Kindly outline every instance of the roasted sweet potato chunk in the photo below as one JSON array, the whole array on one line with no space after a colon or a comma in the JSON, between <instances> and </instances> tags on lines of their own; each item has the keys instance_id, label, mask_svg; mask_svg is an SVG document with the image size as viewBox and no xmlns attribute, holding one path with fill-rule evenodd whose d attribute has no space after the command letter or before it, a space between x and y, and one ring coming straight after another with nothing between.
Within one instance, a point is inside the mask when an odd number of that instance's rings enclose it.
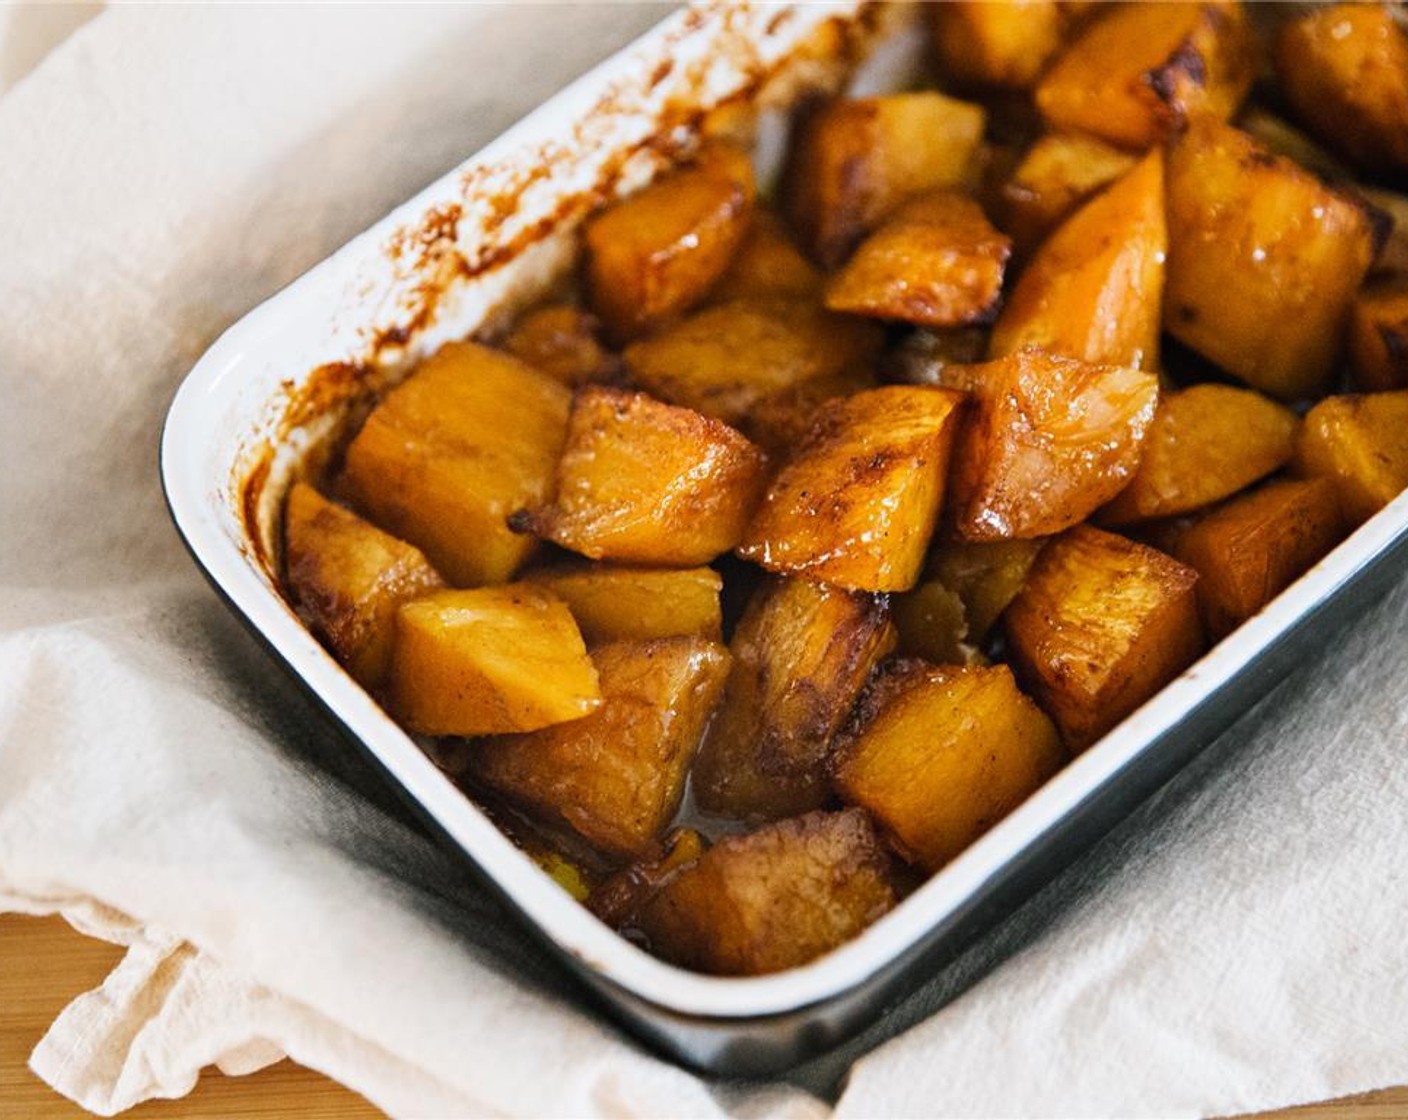
<instances>
[{"instance_id":1,"label":"roasted sweet potato chunk","mask_svg":"<svg viewBox=\"0 0 1408 1120\"><path fill-rule=\"evenodd\" d=\"M774 478L736 553L770 571L796 574L850 588L874 591L901 590L914 585L922 569L924 554L939 511L961 395L946 390L903 386L888 386L825 402L810 433Z\"/></svg>"},{"instance_id":2,"label":"roasted sweet potato chunk","mask_svg":"<svg viewBox=\"0 0 1408 1120\"><path fill-rule=\"evenodd\" d=\"M938 188L962 186L971 179L986 117L983 109L930 91L831 102L805 122L792 150L783 188L786 212L811 255L829 270L844 260L859 241L902 201L915 194Z\"/></svg>"},{"instance_id":3,"label":"roasted sweet potato chunk","mask_svg":"<svg viewBox=\"0 0 1408 1120\"><path fill-rule=\"evenodd\" d=\"M1255 69L1254 51L1245 16L1237 3L1143 3L1122 5L1097 20L1056 60L1037 86L1034 99L1042 115L1053 128L1086 132L1128 148L1143 149L1162 140L1198 116L1226 119L1232 115L1250 89Z\"/></svg>"},{"instance_id":4,"label":"roasted sweet potato chunk","mask_svg":"<svg viewBox=\"0 0 1408 1120\"><path fill-rule=\"evenodd\" d=\"M1349 338L1349 352L1357 384L1364 389L1383 391L1408 388L1408 276L1398 280L1367 285L1358 293L1352 308Z\"/></svg>"},{"instance_id":5,"label":"roasted sweet potato chunk","mask_svg":"<svg viewBox=\"0 0 1408 1120\"><path fill-rule=\"evenodd\" d=\"M876 325L830 313L814 301L786 298L738 300L709 307L650 338L630 346L623 357L631 380L660 398L732 424L741 423L760 400L809 380L869 368L883 344L883 333Z\"/></svg>"},{"instance_id":6,"label":"roasted sweet potato chunk","mask_svg":"<svg viewBox=\"0 0 1408 1120\"><path fill-rule=\"evenodd\" d=\"M471 779L491 789L532 814L555 824L564 824L601 851L630 857L647 851L673 818L680 802L689 768L728 671L728 653L723 646L703 639L676 637L641 643L625 642L602 645L592 652L604 701L587 717L529 733L491 738L477 743L468 768Z\"/></svg>"},{"instance_id":7,"label":"roasted sweet potato chunk","mask_svg":"<svg viewBox=\"0 0 1408 1120\"><path fill-rule=\"evenodd\" d=\"M630 640L638 641L675 636L693 636L717 641L721 638L720 575L708 567L685 569L649 569L600 564L571 564L525 572L524 579L548 589L568 605L588 644Z\"/></svg>"},{"instance_id":8,"label":"roasted sweet potato chunk","mask_svg":"<svg viewBox=\"0 0 1408 1120\"><path fill-rule=\"evenodd\" d=\"M1317 136L1365 169L1377 171L1408 171L1408 38L1385 3L1347 3L1313 9L1283 27L1275 58L1282 89L1297 114Z\"/></svg>"},{"instance_id":9,"label":"roasted sweet potato chunk","mask_svg":"<svg viewBox=\"0 0 1408 1120\"><path fill-rule=\"evenodd\" d=\"M607 208L586 223L587 277L591 304L617 342L628 340L690 309L723 275L748 229L754 196L753 168L746 154L723 143L708 147L696 163L668 174L634 195Z\"/></svg>"},{"instance_id":10,"label":"roasted sweet potato chunk","mask_svg":"<svg viewBox=\"0 0 1408 1120\"><path fill-rule=\"evenodd\" d=\"M931 580L920 584L911 590L891 596L891 615L898 637L898 653L942 665L961 665L970 663L977 655L977 649L967 642L969 632L962 598L939 581Z\"/></svg>"},{"instance_id":11,"label":"roasted sweet potato chunk","mask_svg":"<svg viewBox=\"0 0 1408 1120\"><path fill-rule=\"evenodd\" d=\"M850 396L876 386L876 375L868 369L857 367L839 373L808 379L764 398L755 405L741 423L744 432L780 462L792 452L811 429L822 406L832 399Z\"/></svg>"},{"instance_id":12,"label":"roasted sweet potato chunk","mask_svg":"<svg viewBox=\"0 0 1408 1120\"><path fill-rule=\"evenodd\" d=\"M522 317L503 341L503 348L526 363L570 387L611 379L618 372L619 363L598 339L599 324L591 314L568 304L553 304L536 309Z\"/></svg>"},{"instance_id":13,"label":"roasted sweet potato chunk","mask_svg":"<svg viewBox=\"0 0 1408 1120\"><path fill-rule=\"evenodd\" d=\"M975 541L1046 536L1071 527L1119 493L1135 472L1144 439L1155 412L1159 383L1154 375L1132 369L1096 365L1027 349L989 363L951 372L951 379L963 378L975 399L955 452L951 500L954 525L965 538Z\"/></svg>"},{"instance_id":14,"label":"roasted sweet potato chunk","mask_svg":"<svg viewBox=\"0 0 1408 1120\"><path fill-rule=\"evenodd\" d=\"M375 690L384 680L388 666L396 610L400 604L445 584L420 550L387 534L345 509L328 501L306 483L297 483L290 489L285 508L285 572L296 610L311 629L328 644L337 658L362 685Z\"/></svg>"},{"instance_id":15,"label":"roasted sweet potato chunk","mask_svg":"<svg viewBox=\"0 0 1408 1120\"><path fill-rule=\"evenodd\" d=\"M553 542L594 559L605 558L635 564L688 567L705 563L737 544L767 480L763 453L732 427L690 410L665 404L642 394L591 386L579 392L573 404L565 449L558 467L555 501L531 515L530 524Z\"/></svg>"},{"instance_id":16,"label":"roasted sweet potato chunk","mask_svg":"<svg viewBox=\"0 0 1408 1120\"><path fill-rule=\"evenodd\" d=\"M1179 536L1176 556L1199 573L1197 591L1207 633L1216 642L1254 615L1332 549L1341 537L1341 517L1334 485L1326 479L1274 482L1211 511Z\"/></svg>"},{"instance_id":17,"label":"roasted sweet potato chunk","mask_svg":"<svg viewBox=\"0 0 1408 1120\"><path fill-rule=\"evenodd\" d=\"M566 605L546 590L526 583L499 587L435 592L402 605L397 613L390 669L390 686L394 710L409 729L427 735L471 736L533 730L590 715L601 703L598 678L579 631Z\"/></svg>"},{"instance_id":18,"label":"roasted sweet potato chunk","mask_svg":"<svg viewBox=\"0 0 1408 1120\"><path fill-rule=\"evenodd\" d=\"M1205 646L1195 590L1198 573L1150 547L1081 525L1049 543L1038 558L1025 587L1008 608L1005 618L1011 658L1019 676L1059 727L1068 745L1077 752L1094 743L1195 661Z\"/></svg>"},{"instance_id":19,"label":"roasted sweet potato chunk","mask_svg":"<svg viewBox=\"0 0 1408 1120\"><path fill-rule=\"evenodd\" d=\"M1298 420L1293 412L1252 391L1214 384L1205 384L1162 395L1146 440L1137 471L1128 486L1101 512L1102 522L1115 525L1184 514L1222 500L1284 466L1293 456Z\"/></svg>"},{"instance_id":20,"label":"roasted sweet potato chunk","mask_svg":"<svg viewBox=\"0 0 1408 1120\"><path fill-rule=\"evenodd\" d=\"M1001 4L982 0L955 0L928 5L933 41L943 75L948 80L967 87L996 87L1024 89L1032 87L1048 60L1061 46L1064 21L1056 0L1010 0Z\"/></svg>"},{"instance_id":21,"label":"roasted sweet potato chunk","mask_svg":"<svg viewBox=\"0 0 1408 1120\"><path fill-rule=\"evenodd\" d=\"M733 664L721 709L710 728L694 771L694 795L705 810L742 817L780 817L820 806L826 798L825 762L832 741L877 661L893 649L895 638L883 599L797 579L773 579L764 584L749 602L731 641Z\"/></svg>"},{"instance_id":22,"label":"roasted sweet potato chunk","mask_svg":"<svg viewBox=\"0 0 1408 1120\"><path fill-rule=\"evenodd\" d=\"M645 908L639 925L656 953L678 965L720 975L755 975L800 966L851 939L894 906L896 895L887 856L865 814L858 809L837 813L815 813L765 826L752 834L723 839L669 882Z\"/></svg>"},{"instance_id":23,"label":"roasted sweet potato chunk","mask_svg":"<svg viewBox=\"0 0 1408 1120\"><path fill-rule=\"evenodd\" d=\"M927 573L957 595L962 603L969 639L977 642L985 638L1004 610L1021 589L1044 541L1040 539L1015 539L987 542L947 541L932 553L927 564Z\"/></svg>"},{"instance_id":24,"label":"roasted sweet potato chunk","mask_svg":"<svg viewBox=\"0 0 1408 1120\"><path fill-rule=\"evenodd\" d=\"M708 294L708 302L716 303L763 298L784 297L815 300L820 294L825 279L794 243L776 214L769 210L759 209L754 214L751 226L728 269Z\"/></svg>"},{"instance_id":25,"label":"roasted sweet potato chunk","mask_svg":"<svg viewBox=\"0 0 1408 1120\"><path fill-rule=\"evenodd\" d=\"M1316 405L1305 417L1297 448L1296 461L1300 474L1331 479L1336 485L1343 511L1350 524L1356 525L1374 515L1408 486L1408 389L1391 392L1330 397Z\"/></svg>"},{"instance_id":26,"label":"roasted sweet potato chunk","mask_svg":"<svg viewBox=\"0 0 1408 1120\"><path fill-rule=\"evenodd\" d=\"M943 328L988 321L995 312L1011 247L1010 240L990 225L977 202L951 190L921 195L900 206L859 248L826 288L825 303L832 310Z\"/></svg>"},{"instance_id":27,"label":"roasted sweet potato chunk","mask_svg":"<svg viewBox=\"0 0 1408 1120\"><path fill-rule=\"evenodd\" d=\"M1274 156L1237 129L1210 121L1197 123L1172 144L1168 174L1169 242L1164 324L1172 335L1252 386L1279 398L1293 400L1322 391L1339 348L1350 301L1376 255L1376 224L1369 207L1360 200L1337 192L1287 159Z\"/></svg>"},{"instance_id":28,"label":"roasted sweet potato chunk","mask_svg":"<svg viewBox=\"0 0 1408 1120\"><path fill-rule=\"evenodd\" d=\"M1143 369L1156 368L1168 234L1165 222L1163 155L1156 149L1106 190L1083 205L1043 243L1021 275L993 329L989 354L997 358L1030 345L1086 361Z\"/></svg>"},{"instance_id":29,"label":"roasted sweet potato chunk","mask_svg":"<svg viewBox=\"0 0 1408 1120\"><path fill-rule=\"evenodd\" d=\"M856 723L837 750L834 785L844 801L868 809L903 856L932 873L950 861L1029 796L1062 766L1067 756L1056 728L1045 714L1018 689L1008 667L935 667L916 661L898 661L873 681L858 709Z\"/></svg>"},{"instance_id":30,"label":"roasted sweet potato chunk","mask_svg":"<svg viewBox=\"0 0 1408 1120\"><path fill-rule=\"evenodd\" d=\"M499 583L509 580L535 547L534 538L511 531L506 520L517 509L546 500L565 435L571 395L561 384L510 356L471 342L447 344L380 402L347 450L343 481L355 504L386 530L420 548L451 584L464 586Z\"/></svg>"},{"instance_id":31,"label":"roasted sweet potato chunk","mask_svg":"<svg viewBox=\"0 0 1408 1120\"><path fill-rule=\"evenodd\" d=\"M608 878L593 889L587 902L589 909L604 923L619 930L632 930L635 926L640 912L678 870L697 862L707 848L704 838L698 831L688 828L671 829L660 843L661 853L657 858L650 856L638 860Z\"/></svg>"},{"instance_id":32,"label":"roasted sweet potato chunk","mask_svg":"<svg viewBox=\"0 0 1408 1120\"><path fill-rule=\"evenodd\" d=\"M1137 157L1094 137L1078 133L1052 133L1040 137L1026 153L1001 189L1001 217L1019 252L1027 254L1089 198L1132 169Z\"/></svg>"}]
</instances>

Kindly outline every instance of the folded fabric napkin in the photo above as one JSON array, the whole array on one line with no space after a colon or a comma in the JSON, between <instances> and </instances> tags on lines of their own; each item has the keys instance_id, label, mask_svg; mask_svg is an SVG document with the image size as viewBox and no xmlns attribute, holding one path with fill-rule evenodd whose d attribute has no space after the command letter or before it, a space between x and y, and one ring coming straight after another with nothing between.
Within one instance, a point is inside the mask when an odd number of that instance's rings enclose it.
<instances>
[{"instance_id":1,"label":"folded fabric napkin","mask_svg":"<svg viewBox=\"0 0 1408 1120\"><path fill-rule=\"evenodd\" d=\"M246 1073L285 1054L341 1080L397 1116L1208 1115L1325 1098L1407 1080L1408 866L1408 584L1399 589L1061 880L852 1046L773 1086L712 1084L649 1054L579 1003L575 989L469 881L462 863L429 842L206 589L165 520L154 455L162 414L182 374L225 326L662 13L642 6L311 7L111 8L83 27L0 99L0 777L0 909L63 913L81 929L131 946L103 988L74 1002L38 1047L32 1066L56 1088L98 1113L188 1091L203 1065Z\"/></svg>"}]
</instances>

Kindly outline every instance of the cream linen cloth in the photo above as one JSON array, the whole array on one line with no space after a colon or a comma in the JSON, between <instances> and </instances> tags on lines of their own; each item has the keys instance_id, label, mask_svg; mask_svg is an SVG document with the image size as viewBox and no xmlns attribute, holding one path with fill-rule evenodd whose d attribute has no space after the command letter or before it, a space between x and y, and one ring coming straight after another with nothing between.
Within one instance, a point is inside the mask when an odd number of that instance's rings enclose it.
<instances>
[{"instance_id":1,"label":"cream linen cloth","mask_svg":"<svg viewBox=\"0 0 1408 1120\"><path fill-rule=\"evenodd\" d=\"M461 864L428 842L207 590L167 523L155 477L158 426L178 379L225 326L661 13L641 7L111 8L83 27L0 99L0 894L0 909L64 914L81 929L131 947L104 987L75 1001L38 1046L32 1067L58 1089L98 1113L188 1091L205 1064L244 1073L287 1054L344 1082L397 1116L825 1116L902 1116L1199 1116L1319 1099L1408 1080L1408 764L1408 586L1398 591L1062 880L887 1018L863 1043L894 1036L845 1072L859 1046L800 1070L794 1086L717 1086L649 1055L576 1003L561 975L468 881Z\"/></svg>"}]
</instances>

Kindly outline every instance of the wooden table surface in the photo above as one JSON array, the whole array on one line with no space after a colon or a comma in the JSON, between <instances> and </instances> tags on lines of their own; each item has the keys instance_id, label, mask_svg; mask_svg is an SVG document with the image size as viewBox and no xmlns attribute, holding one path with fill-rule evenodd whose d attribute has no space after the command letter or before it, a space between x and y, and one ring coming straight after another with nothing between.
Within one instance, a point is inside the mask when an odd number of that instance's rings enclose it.
<instances>
[{"instance_id":1,"label":"wooden table surface","mask_svg":"<svg viewBox=\"0 0 1408 1120\"><path fill-rule=\"evenodd\" d=\"M51 1021L69 1000L99 984L121 956L121 948L80 936L59 918L37 919L0 914L0 1119L62 1120L88 1115L38 1081L26 1066L28 1055ZM300 1120L369 1120L383 1115L362 1098L316 1073L285 1061L248 1077L228 1078L211 1069L205 1072L193 1093L176 1101L151 1102L123 1114L136 1120L200 1120L217 1117L265 1120L298 1116ZM1313 1105L1265 1115L1259 1120L1402 1120L1408 1116L1408 1088L1392 1089L1322 1105Z\"/></svg>"}]
</instances>

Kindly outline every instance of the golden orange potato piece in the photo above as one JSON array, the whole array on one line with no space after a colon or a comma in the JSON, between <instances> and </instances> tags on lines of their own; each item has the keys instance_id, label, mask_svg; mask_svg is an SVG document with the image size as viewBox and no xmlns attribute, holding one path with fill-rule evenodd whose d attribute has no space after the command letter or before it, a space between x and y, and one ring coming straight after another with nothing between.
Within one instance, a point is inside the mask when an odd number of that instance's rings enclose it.
<instances>
[{"instance_id":1,"label":"golden orange potato piece","mask_svg":"<svg viewBox=\"0 0 1408 1120\"><path fill-rule=\"evenodd\" d=\"M815 300L820 294L825 279L795 244L774 211L759 208L755 211L749 231L736 253L728 269L707 295L709 303L777 297Z\"/></svg>"},{"instance_id":2,"label":"golden orange potato piece","mask_svg":"<svg viewBox=\"0 0 1408 1120\"><path fill-rule=\"evenodd\" d=\"M938 516L961 395L947 390L904 386L888 386L825 402L819 412L816 425L773 479L736 552L772 572L796 574L848 588L874 591L901 590L914 585L922 569L924 554Z\"/></svg>"},{"instance_id":3,"label":"golden orange potato piece","mask_svg":"<svg viewBox=\"0 0 1408 1120\"><path fill-rule=\"evenodd\" d=\"M343 482L354 503L386 531L419 547L449 582L462 586L501 583L511 578L536 546L533 538L510 530L507 518L518 509L546 500L566 432L570 393L560 383L511 356L473 343L463 342L444 345L379 403L347 450Z\"/></svg>"},{"instance_id":4,"label":"golden orange potato piece","mask_svg":"<svg viewBox=\"0 0 1408 1120\"><path fill-rule=\"evenodd\" d=\"M926 572L959 597L961 602L970 640L982 641L1008 605L1021 589L1044 542L1042 538L974 542L959 540L946 541L931 553Z\"/></svg>"},{"instance_id":5,"label":"golden orange potato piece","mask_svg":"<svg viewBox=\"0 0 1408 1120\"><path fill-rule=\"evenodd\" d=\"M874 681L861 701L856 723L836 753L835 786L844 801L868 809L905 858L932 872L949 862L1022 802L1062 766L1067 757L1055 726L1037 705L1019 691L1008 667L936 667L917 661L897 661Z\"/></svg>"},{"instance_id":6,"label":"golden orange potato piece","mask_svg":"<svg viewBox=\"0 0 1408 1120\"><path fill-rule=\"evenodd\" d=\"M897 650L901 655L918 658L937 665L964 665L974 662L979 655L975 647L966 642L969 635L963 600L953 591L937 580L929 580L906 592L891 595L891 616L898 638Z\"/></svg>"},{"instance_id":7,"label":"golden orange potato piece","mask_svg":"<svg viewBox=\"0 0 1408 1120\"><path fill-rule=\"evenodd\" d=\"M565 448L558 469L554 502L532 514L530 524L545 538L588 557L644 565L691 567L704 564L738 544L766 483L765 456L740 433L717 420L634 393L592 386L579 392L573 405Z\"/></svg>"},{"instance_id":8,"label":"golden orange potato piece","mask_svg":"<svg viewBox=\"0 0 1408 1120\"><path fill-rule=\"evenodd\" d=\"M1153 374L1126 368L1096 365L1028 349L986 364L950 371L950 380L965 379L975 401L955 452L950 501L954 525L966 539L977 541L1047 536L1079 523L1121 491L1134 474L1158 398L1158 380Z\"/></svg>"},{"instance_id":9,"label":"golden orange potato piece","mask_svg":"<svg viewBox=\"0 0 1408 1120\"><path fill-rule=\"evenodd\" d=\"M650 569L601 564L567 564L525 572L523 579L548 589L568 605L588 645L616 641L638 641L675 636L693 636L716 641L721 639L721 576L710 567L685 569Z\"/></svg>"},{"instance_id":10,"label":"golden orange potato piece","mask_svg":"<svg viewBox=\"0 0 1408 1120\"><path fill-rule=\"evenodd\" d=\"M676 637L643 642L618 642L597 647L592 656L600 681L602 704L585 718L526 733L488 738L475 745L469 764L468 776L536 817L567 827L603 852L630 857L648 851L678 810L689 768L727 675L729 658L724 646L698 638Z\"/></svg>"},{"instance_id":11,"label":"golden orange potato piece","mask_svg":"<svg viewBox=\"0 0 1408 1120\"><path fill-rule=\"evenodd\" d=\"M1061 44L1064 22L1056 0L1011 0L997 4L983 0L956 0L926 6L932 30L932 41L945 79L966 87L1030 88Z\"/></svg>"},{"instance_id":12,"label":"golden orange potato piece","mask_svg":"<svg viewBox=\"0 0 1408 1120\"><path fill-rule=\"evenodd\" d=\"M1408 389L1383 393L1335 396L1321 401L1305 416L1296 452L1296 464L1301 475L1327 478L1335 483L1344 515L1355 526L1377 513L1408 486Z\"/></svg>"},{"instance_id":13,"label":"golden orange potato piece","mask_svg":"<svg viewBox=\"0 0 1408 1120\"><path fill-rule=\"evenodd\" d=\"M1366 285L1358 293L1352 306L1349 333L1349 354L1357 385L1367 391L1383 391L1408 388L1408 276L1397 280Z\"/></svg>"},{"instance_id":14,"label":"golden orange potato piece","mask_svg":"<svg viewBox=\"0 0 1408 1120\"><path fill-rule=\"evenodd\" d=\"M1135 164L1136 156L1095 137L1079 133L1049 133L1039 138L1027 151L1001 189L1000 215L1019 252L1028 253L1091 197L1128 172Z\"/></svg>"},{"instance_id":15,"label":"golden orange potato piece","mask_svg":"<svg viewBox=\"0 0 1408 1120\"><path fill-rule=\"evenodd\" d=\"M877 379L874 372L863 367L856 367L839 373L808 379L763 398L754 405L740 425L746 434L779 461L785 459L806 436L813 426L823 405L832 399L851 396L862 391L876 387Z\"/></svg>"},{"instance_id":16,"label":"golden orange potato piece","mask_svg":"<svg viewBox=\"0 0 1408 1120\"><path fill-rule=\"evenodd\" d=\"M1113 525L1180 515L1224 499L1284 466L1292 458L1299 421L1294 412L1252 391L1212 383L1162 395L1144 444L1142 458L1130 484L1100 513L1102 522Z\"/></svg>"},{"instance_id":17,"label":"golden orange potato piece","mask_svg":"<svg viewBox=\"0 0 1408 1120\"><path fill-rule=\"evenodd\" d=\"M399 607L390 663L390 686L393 708L408 729L428 736L472 736L532 730L587 716L601 705L598 677L577 626L565 604L545 590L525 583L498 587L434 592Z\"/></svg>"},{"instance_id":18,"label":"golden orange potato piece","mask_svg":"<svg viewBox=\"0 0 1408 1120\"><path fill-rule=\"evenodd\" d=\"M897 899L888 858L865 814L858 809L835 813L814 813L768 825L748 835L723 838L693 865L679 872L645 907L639 925L654 952L680 966L719 975L757 975L800 966L851 939L893 907Z\"/></svg>"},{"instance_id":19,"label":"golden orange potato piece","mask_svg":"<svg viewBox=\"0 0 1408 1120\"><path fill-rule=\"evenodd\" d=\"M608 380L617 374L618 363L598 338L599 323L591 314L567 304L553 304L536 309L523 316L503 340L503 348L526 363L570 387Z\"/></svg>"},{"instance_id":20,"label":"golden orange potato piece","mask_svg":"<svg viewBox=\"0 0 1408 1120\"><path fill-rule=\"evenodd\" d=\"M1019 676L1056 723L1071 750L1084 750L1123 720L1196 660L1205 647L1195 588L1199 576L1192 569L1147 546L1083 525L1050 542L1038 557L1023 591L1010 603L1005 616L1011 658Z\"/></svg>"}]
</instances>

